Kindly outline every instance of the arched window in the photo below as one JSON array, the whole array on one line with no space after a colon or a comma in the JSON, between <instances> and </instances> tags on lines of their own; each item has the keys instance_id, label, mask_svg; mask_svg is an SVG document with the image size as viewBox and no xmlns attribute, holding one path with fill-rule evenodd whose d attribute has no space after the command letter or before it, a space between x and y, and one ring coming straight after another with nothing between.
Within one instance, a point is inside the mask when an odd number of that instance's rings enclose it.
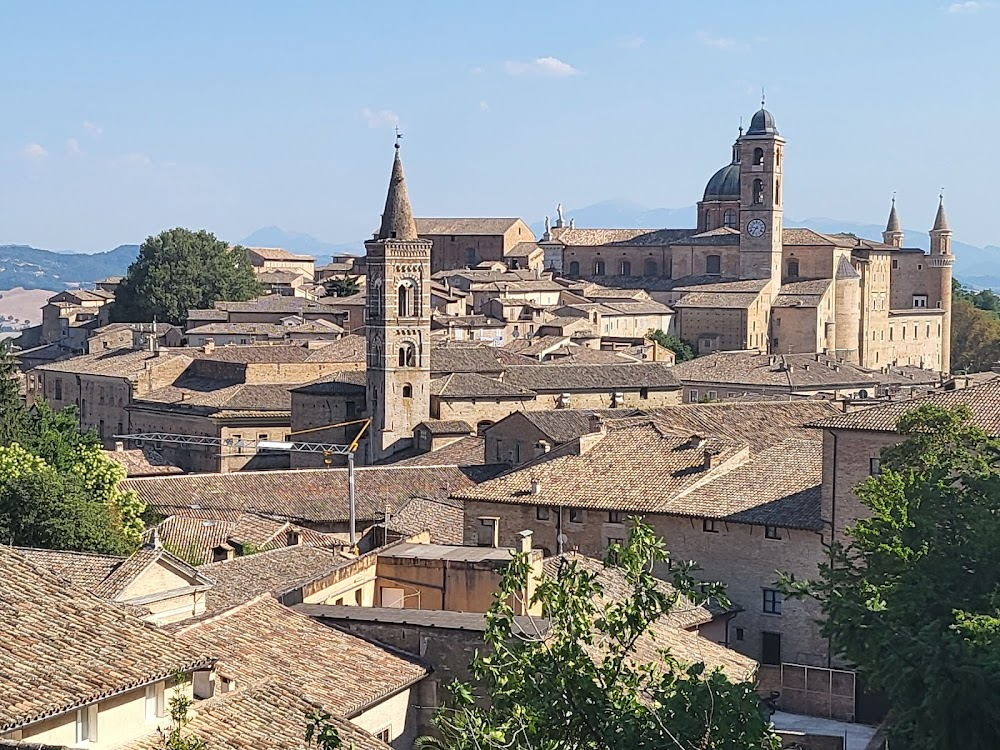
<instances>
[{"instance_id":1,"label":"arched window","mask_svg":"<svg viewBox=\"0 0 1000 750\"><path fill-rule=\"evenodd\" d=\"M708 255L706 258L706 274L713 275L721 275L721 257L718 255Z\"/></svg>"},{"instance_id":2,"label":"arched window","mask_svg":"<svg viewBox=\"0 0 1000 750\"><path fill-rule=\"evenodd\" d=\"M620 264L620 276L631 276L631 266L630 261L626 260L622 260Z\"/></svg>"},{"instance_id":3,"label":"arched window","mask_svg":"<svg viewBox=\"0 0 1000 750\"><path fill-rule=\"evenodd\" d=\"M398 317L413 317L415 314L415 290L412 283L402 283L398 289Z\"/></svg>"},{"instance_id":4,"label":"arched window","mask_svg":"<svg viewBox=\"0 0 1000 750\"><path fill-rule=\"evenodd\" d=\"M416 347L411 343L408 342L399 347L398 354L398 367L417 367L417 360Z\"/></svg>"},{"instance_id":5,"label":"arched window","mask_svg":"<svg viewBox=\"0 0 1000 750\"><path fill-rule=\"evenodd\" d=\"M600 259L594 261L594 275L599 276L605 275L605 261Z\"/></svg>"},{"instance_id":6,"label":"arched window","mask_svg":"<svg viewBox=\"0 0 1000 750\"><path fill-rule=\"evenodd\" d=\"M580 265L578 261L572 261L569 265L569 275L572 277L579 276L580 270Z\"/></svg>"},{"instance_id":7,"label":"arched window","mask_svg":"<svg viewBox=\"0 0 1000 750\"><path fill-rule=\"evenodd\" d=\"M797 278L799 275L799 262L796 260L789 260L787 264L787 276L790 278Z\"/></svg>"},{"instance_id":8,"label":"arched window","mask_svg":"<svg viewBox=\"0 0 1000 750\"><path fill-rule=\"evenodd\" d=\"M412 384L407 383L402 386L402 398L407 399L412 398Z\"/></svg>"},{"instance_id":9,"label":"arched window","mask_svg":"<svg viewBox=\"0 0 1000 750\"><path fill-rule=\"evenodd\" d=\"M758 178L753 181L753 204L763 204L763 194L764 192L763 181Z\"/></svg>"},{"instance_id":10,"label":"arched window","mask_svg":"<svg viewBox=\"0 0 1000 750\"><path fill-rule=\"evenodd\" d=\"M737 225L737 220L736 213L733 209L728 209L724 214L724 226L730 228L735 228Z\"/></svg>"},{"instance_id":11,"label":"arched window","mask_svg":"<svg viewBox=\"0 0 1000 750\"><path fill-rule=\"evenodd\" d=\"M656 276L658 272L658 266L656 261L652 259L646 259L644 263L644 276Z\"/></svg>"},{"instance_id":12,"label":"arched window","mask_svg":"<svg viewBox=\"0 0 1000 750\"><path fill-rule=\"evenodd\" d=\"M466 265L471 268L477 264L476 249L471 247L466 249Z\"/></svg>"},{"instance_id":13,"label":"arched window","mask_svg":"<svg viewBox=\"0 0 1000 750\"><path fill-rule=\"evenodd\" d=\"M762 148L759 147L754 149L753 156L753 166L763 166L764 158L764 153Z\"/></svg>"}]
</instances>

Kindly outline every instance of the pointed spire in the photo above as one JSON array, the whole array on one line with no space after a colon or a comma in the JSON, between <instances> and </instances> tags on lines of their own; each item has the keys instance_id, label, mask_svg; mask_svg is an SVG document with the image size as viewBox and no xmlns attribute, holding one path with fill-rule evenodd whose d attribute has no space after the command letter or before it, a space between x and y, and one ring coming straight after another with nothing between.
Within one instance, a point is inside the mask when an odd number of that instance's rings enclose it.
<instances>
[{"instance_id":1,"label":"pointed spire","mask_svg":"<svg viewBox=\"0 0 1000 750\"><path fill-rule=\"evenodd\" d=\"M890 212L885 231L888 233L901 231L901 228L896 208L895 199L895 193L893 193Z\"/></svg>"},{"instance_id":2,"label":"pointed spire","mask_svg":"<svg viewBox=\"0 0 1000 750\"><path fill-rule=\"evenodd\" d=\"M403 241L416 241L418 237L406 186L400 156L399 134L395 146L395 154L387 196L380 229L377 238L382 240L393 239Z\"/></svg>"},{"instance_id":3,"label":"pointed spire","mask_svg":"<svg viewBox=\"0 0 1000 750\"><path fill-rule=\"evenodd\" d=\"M939 203L932 231L950 231L943 203L943 191L939 196Z\"/></svg>"}]
</instances>

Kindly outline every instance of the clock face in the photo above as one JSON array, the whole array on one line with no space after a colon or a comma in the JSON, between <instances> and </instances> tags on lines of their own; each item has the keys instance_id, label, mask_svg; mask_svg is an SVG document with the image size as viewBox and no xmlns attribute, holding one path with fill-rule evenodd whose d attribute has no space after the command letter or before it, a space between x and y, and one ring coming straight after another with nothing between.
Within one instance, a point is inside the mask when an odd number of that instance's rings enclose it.
<instances>
[{"instance_id":1,"label":"clock face","mask_svg":"<svg viewBox=\"0 0 1000 750\"><path fill-rule=\"evenodd\" d=\"M747 231L750 236L755 237L760 237L766 232L766 224L760 219L752 219L747 225Z\"/></svg>"}]
</instances>

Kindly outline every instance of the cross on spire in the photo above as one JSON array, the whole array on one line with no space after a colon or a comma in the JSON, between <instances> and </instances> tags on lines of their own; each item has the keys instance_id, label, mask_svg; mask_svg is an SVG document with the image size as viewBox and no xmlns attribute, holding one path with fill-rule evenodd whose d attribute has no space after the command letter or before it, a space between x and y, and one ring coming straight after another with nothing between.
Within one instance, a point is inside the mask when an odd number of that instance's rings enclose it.
<instances>
[{"instance_id":1,"label":"cross on spire","mask_svg":"<svg viewBox=\"0 0 1000 750\"><path fill-rule=\"evenodd\" d=\"M400 131L398 124L395 128L395 149L399 149L400 145L400 141L404 135Z\"/></svg>"},{"instance_id":2,"label":"cross on spire","mask_svg":"<svg viewBox=\"0 0 1000 750\"><path fill-rule=\"evenodd\" d=\"M766 100L765 91L764 87L762 85L761 94L761 108L764 109Z\"/></svg>"}]
</instances>

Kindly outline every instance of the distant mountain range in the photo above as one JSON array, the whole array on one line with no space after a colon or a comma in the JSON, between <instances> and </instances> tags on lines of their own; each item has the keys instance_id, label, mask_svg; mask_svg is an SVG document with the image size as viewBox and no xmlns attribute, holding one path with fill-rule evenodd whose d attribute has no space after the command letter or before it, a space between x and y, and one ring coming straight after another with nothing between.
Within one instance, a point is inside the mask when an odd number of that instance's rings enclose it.
<instances>
[{"instance_id":1,"label":"distant mountain range","mask_svg":"<svg viewBox=\"0 0 1000 750\"><path fill-rule=\"evenodd\" d=\"M47 251L21 245L0 245L0 290L16 288L60 290L94 282L108 276L123 275L138 255L138 245L123 245L107 252L91 254ZM649 208L629 201L607 200L580 208L563 211L566 220L574 219L578 227L618 228L639 227L651 228L695 226L695 206L676 208ZM290 251L315 257L318 264L326 264L333 255L364 253L364 241L330 243L303 233L288 231L276 226L258 229L239 242L244 246L281 247ZM1000 274L997 270L997 262L1000 258L1000 247L989 245L982 248L953 240L953 248L956 258L955 275L962 283L975 289L988 288L1000 291ZM823 233L847 232L871 239L881 239L882 226L821 217L785 219L786 227L807 227ZM929 237L925 230L906 229L906 246L928 249ZM544 220L530 224L539 238L544 230Z\"/></svg>"}]
</instances>

